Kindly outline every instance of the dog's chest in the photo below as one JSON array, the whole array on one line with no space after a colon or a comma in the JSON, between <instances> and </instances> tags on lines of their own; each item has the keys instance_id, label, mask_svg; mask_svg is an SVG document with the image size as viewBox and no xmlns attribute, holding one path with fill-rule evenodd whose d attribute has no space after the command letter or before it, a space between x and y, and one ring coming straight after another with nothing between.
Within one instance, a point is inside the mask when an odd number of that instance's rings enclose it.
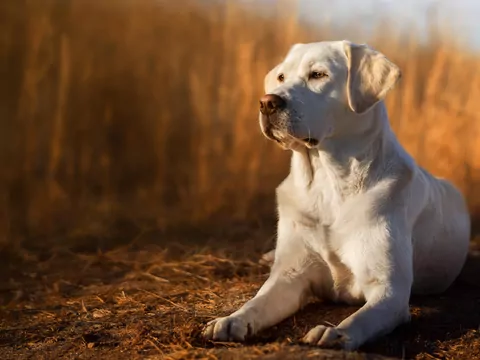
<instances>
[{"instance_id":1,"label":"dog's chest","mask_svg":"<svg viewBox=\"0 0 480 360\"><path fill-rule=\"evenodd\" d=\"M322 188L318 186L312 186L308 188L293 188L287 183L279 187L277 191L277 198L280 216L280 221L286 220L293 222L295 229L301 236L307 247L311 250L313 255L328 266L331 284L327 286L331 291L329 295L332 299L352 303L364 300L363 295L357 285L347 262L342 258L345 251L345 245L342 238L335 229L334 223L343 222L339 218L343 212L343 208L348 205L348 200L340 193L338 188L329 184L328 181L324 181ZM325 284L321 283L318 288L325 288Z\"/></svg>"},{"instance_id":2,"label":"dog's chest","mask_svg":"<svg viewBox=\"0 0 480 360\"><path fill-rule=\"evenodd\" d=\"M328 180L328 174L320 173L315 176L321 178L321 181L316 181L310 186L295 186L292 181L285 181L277 190L277 198L279 210L287 213L295 221L307 225L312 228L317 228L320 226L330 226L338 219L338 215L342 213L341 209L345 206L347 193L340 184Z\"/></svg>"}]
</instances>

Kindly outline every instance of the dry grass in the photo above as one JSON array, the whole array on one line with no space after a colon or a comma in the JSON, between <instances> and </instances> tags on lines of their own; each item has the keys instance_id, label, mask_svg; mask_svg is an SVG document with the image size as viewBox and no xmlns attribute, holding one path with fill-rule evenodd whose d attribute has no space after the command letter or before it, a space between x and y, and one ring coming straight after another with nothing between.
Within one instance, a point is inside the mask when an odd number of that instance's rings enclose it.
<instances>
[{"instance_id":1,"label":"dry grass","mask_svg":"<svg viewBox=\"0 0 480 360\"><path fill-rule=\"evenodd\" d=\"M208 320L231 313L253 295L266 278L268 269L256 263L269 230L260 227L230 229L230 235L212 232L209 237L197 237L197 245L186 244L185 237L148 232L140 234L134 243L97 252L95 248L71 251L68 247L22 254L22 259L6 255L0 258L0 350L3 359L50 359L71 358L120 359L309 359L373 359L386 360L385 357L422 360L433 359L480 359L480 343L478 302L480 291L477 271L470 279L476 281L476 288L461 280L443 296L413 298L411 308L412 322L397 329L390 334L362 347L361 352L352 354L303 346L298 342L310 328L322 323L336 324L358 309L352 306L313 303L282 323L255 336L244 344L205 342L199 333ZM168 241L168 247L158 245L159 239ZM248 256L242 253L243 248L249 250Z\"/></svg>"},{"instance_id":2,"label":"dry grass","mask_svg":"<svg viewBox=\"0 0 480 360\"><path fill-rule=\"evenodd\" d=\"M0 86L0 157L3 171L0 175L0 236L3 240L86 230L93 226L104 227L117 216L152 222L159 227L181 223L196 223L219 216L230 219L256 219L271 213L273 188L286 173L288 154L277 149L261 136L257 123L257 100L261 93L264 73L277 63L293 42L340 38L366 41L360 30L309 26L298 23L293 1L281 1L268 12L272 17L262 17L260 9L244 9L234 1L205 3L188 0L179 5L154 0L106 2L71 0L19 1L9 0L1 3L0 48L2 79ZM404 144L417 160L435 173L452 179L465 191L473 210L480 204L477 187L480 154L475 141L479 136L478 105L480 68L478 57L433 31L427 44L418 43L414 29L406 38L396 35L395 31L383 23L376 37L367 39L400 65L404 74L402 84L388 96L388 104L394 129Z\"/></svg>"},{"instance_id":3,"label":"dry grass","mask_svg":"<svg viewBox=\"0 0 480 360\"><path fill-rule=\"evenodd\" d=\"M298 346L298 340L308 328L322 321L337 322L356 309L325 304L318 308L313 305L244 346L204 343L197 334L205 320L230 312L257 290L267 270L256 265L259 254L268 247L273 233L273 189L288 170L288 156L262 137L257 124L257 98L262 94L263 75L278 62L293 43L338 38L371 43L400 65L405 76L387 100L393 127L402 142L423 166L454 181L465 193L475 217L480 201L477 184L480 179L479 115L480 77L479 55L459 46L434 28L427 44L419 43L414 29L403 38L385 24L368 40L357 27L345 29L299 24L293 1L278 1L269 11L270 17L263 16L257 3L255 9L242 8L234 1L182 1L180 6L166 0L0 0L0 251L0 350L3 358L54 358L83 356L87 358L296 358L379 358L372 355L330 353ZM414 300L412 307L414 323L362 349L377 355L423 359L480 358L478 288L458 284L443 297Z\"/></svg>"}]
</instances>

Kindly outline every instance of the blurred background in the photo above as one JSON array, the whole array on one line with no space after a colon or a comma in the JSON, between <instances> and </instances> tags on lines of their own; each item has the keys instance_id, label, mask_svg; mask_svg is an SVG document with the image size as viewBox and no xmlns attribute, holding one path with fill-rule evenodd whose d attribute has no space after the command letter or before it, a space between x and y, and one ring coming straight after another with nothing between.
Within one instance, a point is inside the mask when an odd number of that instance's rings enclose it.
<instances>
[{"instance_id":1,"label":"blurred background","mask_svg":"<svg viewBox=\"0 0 480 360\"><path fill-rule=\"evenodd\" d=\"M465 193L474 217L480 205L480 121L480 23L480 3L475 0L438 1L428 0L389 1L239 0L1 0L0 13L0 248L9 244L40 244L61 242L70 237L100 237L130 234L130 227L161 229L191 227L209 229L213 226L227 228L233 223L255 224L275 220L274 189L287 173L289 154L263 138L258 127L258 98L263 94L263 75L279 62L293 43L337 39L368 42L398 64L404 73L401 83L386 97L392 126L402 143L417 161L435 174L451 179Z\"/></svg>"}]
</instances>

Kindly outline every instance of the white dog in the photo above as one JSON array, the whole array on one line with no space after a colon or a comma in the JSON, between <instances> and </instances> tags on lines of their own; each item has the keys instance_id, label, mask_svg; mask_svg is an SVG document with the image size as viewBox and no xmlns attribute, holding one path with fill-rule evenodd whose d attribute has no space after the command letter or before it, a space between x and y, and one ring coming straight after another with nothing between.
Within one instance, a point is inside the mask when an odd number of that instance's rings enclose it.
<instances>
[{"instance_id":1,"label":"white dog","mask_svg":"<svg viewBox=\"0 0 480 360\"><path fill-rule=\"evenodd\" d=\"M383 99L400 77L400 69L380 53L365 45L357 45L346 41L294 44L283 62L267 74L265 82L266 94L260 101L260 126L265 136L292 151L291 170L289 175L277 189L278 215L278 238L270 276L255 296L230 316L219 318L208 323L203 334L206 339L225 341L240 341L291 316L303 306L311 295L363 306L335 327L319 325L310 330L302 340L308 344L352 350L410 320L409 301L411 292L424 294L440 293L448 288L460 272L467 256L470 233L470 219L463 196L448 182L434 177L416 164L399 143L391 129Z\"/></svg>"}]
</instances>

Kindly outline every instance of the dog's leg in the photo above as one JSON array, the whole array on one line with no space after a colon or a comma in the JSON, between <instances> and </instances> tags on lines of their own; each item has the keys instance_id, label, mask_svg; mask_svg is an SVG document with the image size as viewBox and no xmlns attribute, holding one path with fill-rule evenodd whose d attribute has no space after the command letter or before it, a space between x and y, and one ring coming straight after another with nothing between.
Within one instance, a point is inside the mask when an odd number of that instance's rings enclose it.
<instances>
[{"instance_id":1,"label":"dog's leg","mask_svg":"<svg viewBox=\"0 0 480 360\"><path fill-rule=\"evenodd\" d=\"M209 340L226 341L242 341L261 330L276 324L298 311L307 299L312 285L310 279L314 278L314 274L318 277L318 265L310 259L310 255L299 235L293 232L293 227L280 226L274 263L269 277L254 297L246 303L237 311L229 316L216 319L208 323L203 333L204 338Z\"/></svg>"},{"instance_id":2,"label":"dog's leg","mask_svg":"<svg viewBox=\"0 0 480 360\"><path fill-rule=\"evenodd\" d=\"M382 227L377 225L377 229L358 230L356 241L347 241L348 255L342 259L348 263L366 298L366 304L356 312L335 327L318 326L309 331L302 341L307 343L324 347L338 347L348 350L354 350L365 343L391 331L402 323L410 319L409 300L413 279L411 239L399 230L394 231L391 226Z\"/></svg>"}]
</instances>

